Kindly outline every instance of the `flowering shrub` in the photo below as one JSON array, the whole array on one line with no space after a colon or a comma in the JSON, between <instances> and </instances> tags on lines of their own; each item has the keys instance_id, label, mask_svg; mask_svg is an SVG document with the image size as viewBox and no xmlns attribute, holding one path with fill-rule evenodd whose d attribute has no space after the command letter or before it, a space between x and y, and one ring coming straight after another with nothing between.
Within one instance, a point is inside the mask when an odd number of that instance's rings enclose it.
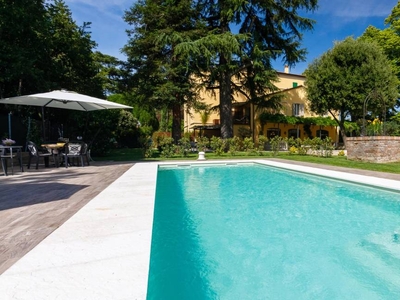
<instances>
[{"instance_id":1,"label":"flowering shrub","mask_svg":"<svg viewBox=\"0 0 400 300\"><path fill-rule=\"evenodd\" d=\"M292 154L294 154L298 153L298 148L294 146L291 146L289 149L289 153Z\"/></svg>"},{"instance_id":2,"label":"flowering shrub","mask_svg":"<svg viewBox=\"0 0 400 300\"><path fill-rule=\"evenodd\" d=\"M2 142L4 145L8 145L8 146L12 145L16 143L14 140L6 138L7 139L2 140Z\"/></svg>"},{"instance_id":3,"label":"flowering shrub","mask_svg":"<svg viewBox=\"0 0 400 300\"><path fill-rule=\"evenodd\" d=\"M383 122L378 119L380 118L376 118L371 122L372 121L368 121L369 124L368 124L366 129L368 137L369 136L375 136L382 135L383 133Z\"/></svg>"}]
</instances>

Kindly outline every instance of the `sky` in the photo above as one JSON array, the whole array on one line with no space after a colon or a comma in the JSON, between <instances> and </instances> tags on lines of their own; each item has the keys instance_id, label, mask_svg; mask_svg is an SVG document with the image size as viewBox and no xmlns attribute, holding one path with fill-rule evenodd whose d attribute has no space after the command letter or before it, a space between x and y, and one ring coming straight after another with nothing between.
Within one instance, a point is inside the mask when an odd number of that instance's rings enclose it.
<instances>
[{"instance_id":1,"label":"sky","mask_svg":"<svg viewBox=\"0 0 400 300\"><path fill-rule=\"evenodd\" d=\"M302 74L303 72L312 61L333 47L335 41L340 41L349 36L356 38L362 34L369 25L382 29L385 27L384 21L389 15L397 3L397 0L319 0L318 9L314 12L310 14L304 15L316 21L313 31L304 32L302 47L308 50L306 61L302 62L291 68L290 72L296 74ZM72 17L79 26L83 25L83 22L91 22L91 30L92 38L99 46L95 49L101 52L118 58L124 61L125 57L121 52L122 47L128 42L128 37L125 30L130 27L123 19L124 12L130 8L134 2L133 0L64 0L66 4L72 12ZM281 60L274 62L273 65L277 71L284 71L284 64Z\"/></svg>"}]
</instances>

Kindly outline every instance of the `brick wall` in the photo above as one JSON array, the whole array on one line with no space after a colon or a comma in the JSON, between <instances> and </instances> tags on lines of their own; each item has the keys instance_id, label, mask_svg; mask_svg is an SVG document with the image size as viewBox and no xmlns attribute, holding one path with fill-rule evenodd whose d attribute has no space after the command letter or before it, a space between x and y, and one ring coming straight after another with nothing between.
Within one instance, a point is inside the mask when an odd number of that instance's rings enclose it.
<instances>
[{"instance_id":1,"label":"brick wall","mask_svg":"<svg viewBox=\"0 0 400 300\"><path fill-rule=\"evenodd\" d=\"M348 137L346 140L347 158L351 160L359 160L373 162L377 163L400 162L400 137L388 136L365 136L363 137Z\"/></svg>"}]
</instances>

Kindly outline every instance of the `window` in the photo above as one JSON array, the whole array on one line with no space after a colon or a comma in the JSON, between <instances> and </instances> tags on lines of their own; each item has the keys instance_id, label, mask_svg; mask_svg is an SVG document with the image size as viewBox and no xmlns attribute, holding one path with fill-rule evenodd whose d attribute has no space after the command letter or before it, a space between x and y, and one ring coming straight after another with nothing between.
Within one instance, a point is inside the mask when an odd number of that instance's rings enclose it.
<instances>
[{"instance_id":1,"label":"window","mask_svg":"<svg viewBox=\"0 0 400 300\"><path fill-rule=\"evenodd\" d=\"M298 138L300 138L300 130L298 129L289 129L288 132L288 137L291 138L291 137L295 139Z\"/></svg>"},{"instance_id":2,"label":"window","mask_svg":"<svg viewBox=\"0 0 400 300\"><path fill-rule=\"evenodd\" d=\"M270 139L275 137L276 136L280 136L280 129L278 128L268 128L267 131L267 138Z\"/></svg>"},{"instance_id":3,"label":"window","mask_svg":"<svg viewBox=\"0 0 400 300\"><path fill-rule=\"evenodd\" d=\"M304 116L304 104L296 103L294 103L292 107L292 110L293 116Z\"/></svg>"},{"instance_id":4,"label":"window","mask_svg":"<svg viewBox=\"0 0 400 300\"><path fill-rule=\"evenodd\" d=\"M316 136L322 139L324 139L328 137L329 137L329 132L326 130L317 130L316 132Z\"/></svg>"},{"instance_id":5,"label":"window","mask_svg":"<svg viewBox=\"0 0 400 300\"><path fill-rule=\"evenodd\" d=\"M232 111L233 123L236 124L249 124L250 118L250 108L249 104L245 104L247 105L238 105L233 107Z\"/></svg>"}]
</instances>

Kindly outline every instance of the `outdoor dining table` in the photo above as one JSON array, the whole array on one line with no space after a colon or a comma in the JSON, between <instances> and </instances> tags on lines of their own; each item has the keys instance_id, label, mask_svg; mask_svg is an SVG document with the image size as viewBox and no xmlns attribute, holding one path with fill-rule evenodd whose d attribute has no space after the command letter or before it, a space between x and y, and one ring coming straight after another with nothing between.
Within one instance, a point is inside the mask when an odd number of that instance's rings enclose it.
<instances>
[{"instance_id":1,"label":"outdoor dining table","mask_svg":"<svg viewBox=\"0 0 400 300\"><path fill-rule=\"evenodd\" d=\"M59 167L60 163L60 155L63 149L64 149L65 144L64 142L60 142L58 143L42 144L41 146L49 150L52 154L57 167Z\"/></svg>"},{"instance_id":2,"label":"outdoor dining table","mask_svg":"<svg viewBox=\"0 0 400 300\"><path fill-rule=\"evenodd\" d=\"M16 151L17 156L20 166L21 173L22 172L24 172L23 168L22 157L22 146L8 145L0 145L0 148L4 148L9 150L11 159L11 164L12 176L13 174L13 152Z\"/></svg>"}]
</instances>

